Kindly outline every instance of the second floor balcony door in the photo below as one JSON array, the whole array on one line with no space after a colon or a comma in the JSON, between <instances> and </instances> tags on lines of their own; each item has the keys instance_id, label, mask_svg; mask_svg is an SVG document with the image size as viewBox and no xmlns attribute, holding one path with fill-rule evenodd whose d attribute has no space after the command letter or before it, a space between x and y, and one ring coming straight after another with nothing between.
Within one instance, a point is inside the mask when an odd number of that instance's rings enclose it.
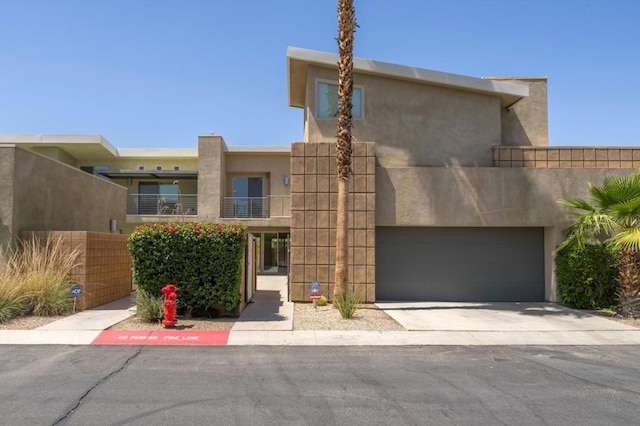
<instances>
[{"instance_id":1,"label":"second floor balcony door","mask_svg":"<svg viewBox=\"0 0 640 426\"><path fill-rule=\"evenodd\" d=\"M242 218L263 217L264 210L266 206L264 206L263 189L263 177L235 177L233 180L233 197L234 217Z\"/></svg>"},{"instance_id":2,"label":"second floor balcony door","mask_svg":"<svg viewBox=\"0 0 640 426\"><path fill-rule=\"evenodd\" d=\"M140 182L139 189L138 214L145 215L156 215L169 214L178 202L180 194L178 186L170 183Z\"/></svg>"}]
</instances>

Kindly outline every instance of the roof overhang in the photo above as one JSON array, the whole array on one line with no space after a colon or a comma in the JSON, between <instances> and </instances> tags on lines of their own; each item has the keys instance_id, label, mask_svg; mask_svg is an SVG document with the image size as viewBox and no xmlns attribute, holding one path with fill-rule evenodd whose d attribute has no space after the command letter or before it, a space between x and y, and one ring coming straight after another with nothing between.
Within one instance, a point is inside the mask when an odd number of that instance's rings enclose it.
<instances>
[{"instance_id":1,"label":"roof overhang","mask_svg":"<svg viewBox=\"0 0 640 426\"><path fill-rule=\"evenodd\" d=\"M523 84L510 83L436 71L359 58L354 58L354 65L353 69L355 73L365 74L397 79L491 95L500 97L501 107L508 107L523 98L529 96L529 89L527 85ZM292 47L287 49L288 95L289 106L304 108L305 103L308 65L314 65L327 68L337 69L339 56L335 54Z\"/></svg>"},{"instance_id":2,"label":"roof overhang","mask_svg":"<svg viewBox=\"0 0 640 426\"><path fill-rule=\"evenodd\" d=\"M198 171L182 171L164 170L160 171L150 170L98 170L96 174L113 179L123 179L127 178L138 179L197 179L198 175Z\"/></svg>"},{"instance_id":3,"label":"roof overhang","mask_svg":"<svg viewBox=\"0 0 640 426\"><path fill-rule=\"evenodd\" d=\"M198 155L198 148L120 148L118 150L119 158L172 158L193 159L197 159Z\"/></svg>"},{"instance_id":4,"label":"roof overhang","mask_svg":"<svg viewBox=\"0 0 640 426\"><path fill-rule=\"evenodd\" d=\"M290 155L291 149L290 147L276 146L252 147L241 146L237 147L228 147L227 153L232 154L241 154L272 155L277 154L286 155Z\"/></svg>"},{"instance_id":5,"label":"roof overhang","mask_svg":"<svg viewBox=\"0 0 640 426\"><path fill-rule=\"evenodd\" d=\"M79 161L90 160L108 160L118 156L118 150L106 139L100 135L88 135L40 134L4 134L0 136L0 144L9 143L24 147L29 149L46 148L58 148L64 151Z\"/></svg>"}]
</instances>

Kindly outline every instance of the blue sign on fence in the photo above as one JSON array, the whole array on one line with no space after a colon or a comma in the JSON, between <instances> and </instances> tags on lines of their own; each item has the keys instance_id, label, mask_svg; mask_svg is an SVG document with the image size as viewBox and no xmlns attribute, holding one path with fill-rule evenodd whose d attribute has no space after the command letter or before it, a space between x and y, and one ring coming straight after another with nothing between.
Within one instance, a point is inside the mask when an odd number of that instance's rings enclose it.
<instances>
[{"instance_id":1,"label":"blue sign on fence","mask_svg":"<svg viewBox=\"0 0 640 426\"><path fill-rule=\"evenodd\" d=\"M70 295L74 298L76 298L80 296L82 294L83 290L81 286L79 285L74 285L71 289L70 291Z\"/></svg>"}]
</instances>

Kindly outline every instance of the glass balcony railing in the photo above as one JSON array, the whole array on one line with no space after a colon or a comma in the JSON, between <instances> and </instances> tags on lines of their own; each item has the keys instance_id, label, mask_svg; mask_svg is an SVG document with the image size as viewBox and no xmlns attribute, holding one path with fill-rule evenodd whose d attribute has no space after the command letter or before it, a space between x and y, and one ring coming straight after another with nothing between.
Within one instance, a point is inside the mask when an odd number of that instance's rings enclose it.
<instances>
[{"instance_id":1,"label":"glass balcony railing","mask_svg":"<svg viewBox=\"0 0 640 426\"><path fill-rule=\"evenodd\" d=\"M222 217L227 218L257 218L284 217L290 216L290 195L273 195L265 197L223 197Z\"/></svg>"},{"instance_id":2,"label":"glass balcony railing","mask_svg":"<svg viewBox=\"0 0 640 426\"><path fill-rule=\"evenodd\" d=\"M156 215L160 216L197 215L197 194L131 194L128 196L127 209L127 214L132 215Z\"/></svg>"}]
</instances>

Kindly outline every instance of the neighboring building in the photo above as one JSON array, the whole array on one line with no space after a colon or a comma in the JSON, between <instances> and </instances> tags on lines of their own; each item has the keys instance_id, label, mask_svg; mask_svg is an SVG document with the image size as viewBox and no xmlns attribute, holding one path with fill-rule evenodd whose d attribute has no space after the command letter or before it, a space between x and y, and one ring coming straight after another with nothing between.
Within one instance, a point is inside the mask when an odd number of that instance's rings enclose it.
<instances>
[{"instance_id":1,"label":"neighboring building","mask_svg":"<svg viewBox=\"0 0 640 426\"><path fill-rule=\"evenodd\" d=\"M557 301L552 250L564 239L563 231L572 221L568 211L555 202L559 199L586 195L588 182L599 183L608 175L630 173L640 165L640 148L548 147L546 78L474 78L355 58L354 65L354 143L350 201L349 264L351 289L367 302L379 300L488 301ZM220 136L199 136L197 149L116 149L100 136L0 135L0 142L39 157L65 168L75 167L91 174L75 183L77 201L97 205L83 216L103 225L105 200L94 200L98 183L120 189L122 218L117 219L118 229L127 234L139 223L165 221L209 221L246 224L257 240L259 273L290 273L290 300L309 300L308 281L320 280L322 293L330 294L334 275L336 182L335 171L335 138L337 103L337 55L294 48L288 50L289 106L304 108L304 140L285 148L229 148ZM13 233L34 225L12 226ZM18 182L14 180L4 191L14 191ZM65 187L57 178L47 184ZM89 226L88 222L79 222L74 230Z\"/></svg>"},{"instance_id":2,"label":"neighboring building","mask_svg":"<svg viewBox=\"0 0 640 426\"><path fill-rule=\"evenodd\" d=\"M47 206L42 197L28 197L29 204L24 204L13 216L20 218L12 231L4 233L3 241L23 230L88 230L110 232L110 218L115 218L113 231L129 234L137 226L144 223L176 221L208 221L232 223L241 222L246 224L256 239L258 249L256 262L260 273L288 273L289 215L289 176L290 148L228 148L221 136L200 136L198 143L200 148L160 148L140 149L116 148L100 135L0 135L0 148L19 147L19 151L41 159L48 165L30 173L28 183L35 185L38 172L49 185L39 184L39 190L53 200L63 200L55 192L74 198L75 202L64 202L65 207L52 207L52 211L25 222L29 212L35 212L33 205ZM64 170L73 174L68 183L59 179L48 179L53 169ZM24 180L6 179L7 189L27 191ZM64 219L73 217L74 213L83 217L82 221ZM53 223L47 216L60 217ZM117 202L110 192L117 190ZM10 209L9 204L3 203L0 208ZM16 170L25 170L24 166L16 166ZM69 190L70 186L76 186L74 191Z\"/></svg>"}]
</instances>

